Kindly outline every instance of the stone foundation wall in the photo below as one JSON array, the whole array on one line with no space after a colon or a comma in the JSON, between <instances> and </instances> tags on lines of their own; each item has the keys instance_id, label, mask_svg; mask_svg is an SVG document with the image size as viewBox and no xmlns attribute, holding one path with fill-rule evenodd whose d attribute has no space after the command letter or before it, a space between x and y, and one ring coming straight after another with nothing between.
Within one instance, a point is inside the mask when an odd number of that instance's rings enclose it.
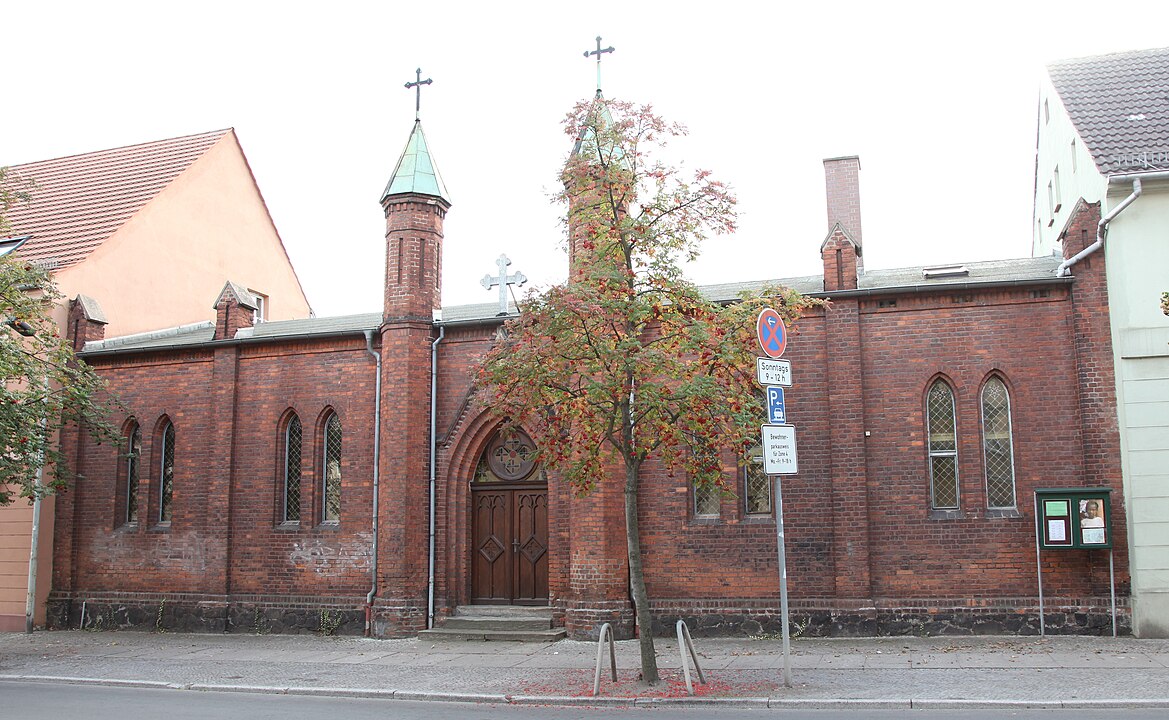
<instances>
[{"instance_id":1,"label":"stone foundation wall","mask_svg":"<svg viewBox=\"0 0 1169 720\"><path fill-rule=\"evenodd\" d=\"M920 606L832 607L829 603L819 608L805 602L789 607L791 637L846 637L968 635L1040 635L1038 601L1013 599L972 606ZM745 603L736 607L717 603L706 605L696 602L654 603L654 635L673 637L678 619L684 620L694 637L779 635L783 632L780 607ZM1045 633L1068 635L1112 635L1110 598L1086 598L1045 604ZM1117 630L1120 635L1131 635L1131 609L1127 598L1117 598Z\"/></svg>"},{"instance_id":2,"label":"stone foundation wall","mask_svg":"<svg viewBox=\"0 0 1169 720\"><path fill-rule=\"evenodd\" d=\"M61 595L51 596L48 603L47 626L51 629L124 630L210 633L362 635L365 629L364 602L333 598L271 598L267 599L214 597L184 594L142 594L65 597Z\"/></svg>"}]
</instances>

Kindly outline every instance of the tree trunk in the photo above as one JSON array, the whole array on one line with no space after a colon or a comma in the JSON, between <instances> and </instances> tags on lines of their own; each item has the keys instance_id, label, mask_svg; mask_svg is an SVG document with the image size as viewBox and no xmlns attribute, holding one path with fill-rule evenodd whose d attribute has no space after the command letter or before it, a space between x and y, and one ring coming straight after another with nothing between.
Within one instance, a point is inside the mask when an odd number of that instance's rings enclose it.
<instances>
[{"instance_id":1,"label":"tree trunk","mask_svg":"<svg viewBox=\"0 0 1169 720\"><path fill-rule=\"evenodd\" d=\"M636 616L639 629L639 639L641 658L642 680L646 685L655 685L660 681L653 638L652 621L645 582L640 544L638 511L638 485L639 467L635 464L626 464L625 513L629 570Z\"/></svg>"}]
</instances>

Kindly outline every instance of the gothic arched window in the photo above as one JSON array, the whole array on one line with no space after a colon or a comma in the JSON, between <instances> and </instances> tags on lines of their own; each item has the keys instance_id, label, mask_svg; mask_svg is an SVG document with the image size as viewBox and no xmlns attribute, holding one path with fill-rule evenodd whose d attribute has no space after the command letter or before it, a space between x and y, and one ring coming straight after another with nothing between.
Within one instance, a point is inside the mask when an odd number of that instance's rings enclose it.
<instances>
[{"instance_id":1,"label":"gothic arched window","mask_svg":"<svg viewBox=\"0 0 1169 720\"><path fill-rule=\"evenodd\" d=\"M297 414L291 414L285 426L283 436L283 509L281 518L283 522L296 522L300 521L301 495L302 426Z\"/></svg>"},{"instance_id":2,"label":"gothic arched window","mask_svg":"<svg viewBox=\"0 0 1169 720\"><path fill-rule=\"evenodd\" d=\"M1011 414L1009 393L1003 380L992 376L984 385L981 396L981 403L985 476L988 508L1016 508Z\"/></svg>"},{"instance_id":3,"label":"gothic arched window","mask_svg":"<svg viewBox=\"0 0 1169 720\"><path fill-rule=\"evenodd\" d=\"M937 379L930 388L927 397L927 428L929 473L931 488L931 507L935 509L954 510L959 508L958 469L957 456L955 407L953 391L943 379Z\"/></svg>"},{"instance_id":4,"label":"gothic arched window","mask_svg":"<svg viewBox=\"0 0 1169 720\"><path fill-rule=\"evenodd\" d=\"M172 507L174 476L175 450L175 429L173 423L167 420L161 434L161 457L159 481L159 521L165 523L171 522L172 514Z\"/></svg>"},{"instance_id":5,"label":"gothic arched window","mask_svg":"<svg viewBox=\"0 0 1169 720\"><path fill-rule=\"evenodd\" d=\"M340 421L335 413L331 413L325 423L324 428L325 437L324 441L322 497L322 521L332 523L339 522L341 505L341 454L342 430Z\"/></svg>"},{"instance_id":6,"label":"gothic arched window","mask_svg":"<svg viewBox=\"0 0 1169 720\"><path fill-rule=\"evenodd\" d=\"M138 517L139 465L141 454L141 432L137 422L132 422L127 431L127 450L124 456L125 492L122 504L123 518L125 524L137 523Z\"/></svg>"}]
</instances>

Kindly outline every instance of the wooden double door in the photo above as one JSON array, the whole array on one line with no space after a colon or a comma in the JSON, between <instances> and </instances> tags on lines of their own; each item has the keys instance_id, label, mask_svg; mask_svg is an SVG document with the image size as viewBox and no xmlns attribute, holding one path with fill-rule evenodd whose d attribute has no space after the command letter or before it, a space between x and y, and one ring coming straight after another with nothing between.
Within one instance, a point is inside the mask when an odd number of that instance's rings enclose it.
<instances>
[{"instance_id":1,"label":"wooden double door","mask_svg":"<svg viewBox=\"0 0 1169 720\"><path fill-rule=\"evenodd\" d=\"M548 601L548 508L547 485L490 483L482 485L472 485L472 603L483 604L547 605Z\"/></svg>"}]
</instances>

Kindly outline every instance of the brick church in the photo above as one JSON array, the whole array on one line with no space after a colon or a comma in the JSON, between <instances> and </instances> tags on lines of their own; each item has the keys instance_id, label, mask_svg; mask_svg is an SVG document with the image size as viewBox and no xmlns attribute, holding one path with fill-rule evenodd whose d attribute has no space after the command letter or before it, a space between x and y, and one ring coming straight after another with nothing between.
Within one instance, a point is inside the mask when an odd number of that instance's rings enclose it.
<instances>
[{"instance_id":1,"label":"brick church","mask_svg":"<svg viewBox=\"0 0 1169 720\"><path fill-rule=\"evenodd\" d=\"M57 627L158 627L206 631L277 632L322 631L395 637L441 625L459 609L483 605L539 606L572 637L594 637L600 622L613 621L621 636L633 633L620 484L579 499L529 458L532 441L523 434L500 436L500 419L470 395L476 365L506 320L497 304L443 307L440 258L467 240L443 235L450 201L418 121L380 201L386 218L384 307L355 316L256 322L257 297L227 277L206 323L107 339L101 323L74 307L77 346L125 404L123 448L92 444L81 434L62 438L82 478L57 501L50 622ZM859 205L859 159L826 159L828 225L822 242L823 275L707 287L710 297L731 302L745 288L773 281L832 302L804 316L786 354L797 373L787 410L800 427L799 473L783 478L788 571L794 629L805 635L1039 632L1034 490L1055 487L1108 487L1121 625L1127 626L1128 565L1103 254L1082 261L1070 277L1056 277L1059 256L865 272ZM651 464L642 475L641 504L645 572L657 633L684 617L696 634L776 632L780 615L774 501L757 459L726 453L724 468L733 494L707 493ZM1099 632L1109 614L1109 554L1098 549L1041 554L1048 632ZM1099 208L1083 205L1062 244L1072 255L1093 238Z\"/></svg>"}]
</instances>

